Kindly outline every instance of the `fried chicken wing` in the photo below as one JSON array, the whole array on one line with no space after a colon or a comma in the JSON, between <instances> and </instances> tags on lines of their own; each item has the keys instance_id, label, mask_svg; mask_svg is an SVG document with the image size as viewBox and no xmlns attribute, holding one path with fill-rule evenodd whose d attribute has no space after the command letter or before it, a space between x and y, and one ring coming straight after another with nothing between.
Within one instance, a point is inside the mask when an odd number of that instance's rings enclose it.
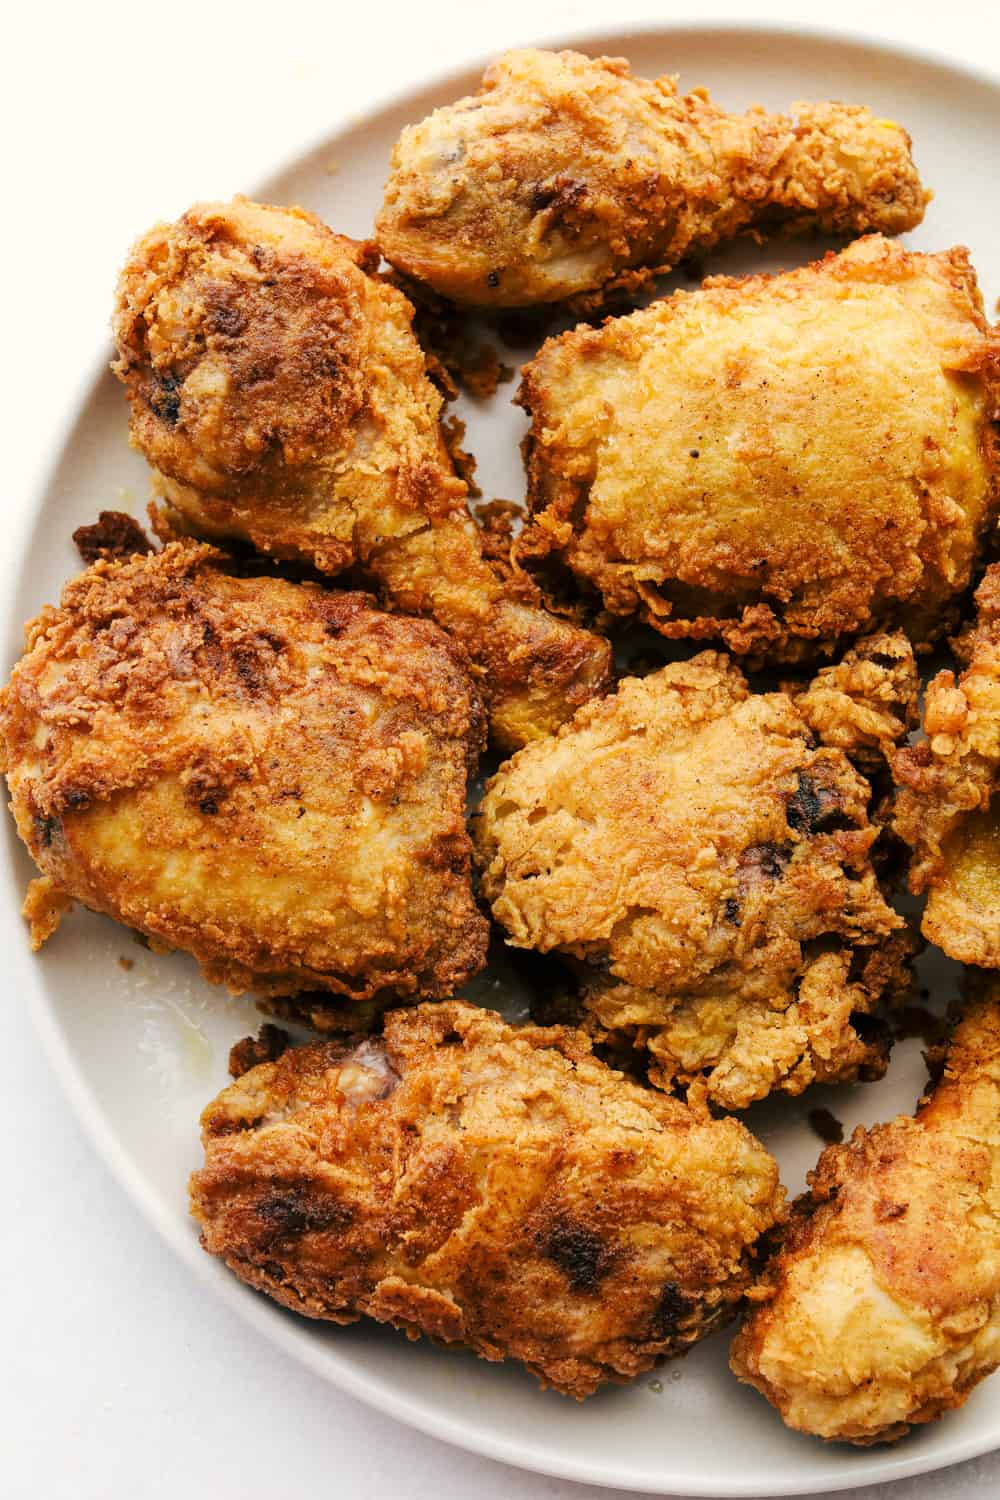
<instances>
[{"instance_id":1,"label":"fried chicken wing","mask_svg":"<svg viewBox=\"0 0 1000 1500\"><path fill-rule=\"evenodd\" d=\"M896 831L914 851L910 869L910 890L929 893L922 926L923 934L955 959L990 968L1000 968L1000 804L992 800L1000 779L1000 564L989 567L976 593L977 621L954 645L966 664L957 681L952 671L940 671L927 686L923 711L924 741L896 752L891 763L898 788L894 820Z\"/></svg>"},{"instance_id":2,"label":"fried chicken wing","mask_svg":"<svg viewBox=\"0 0 1000 1500\"><path fill-rule=\"evenodd\" d=\"M859 1127L848 1144L828 1147L810 1178L811 1189L793 1208L791 1227L753 1294L759 1300L733 1344L731 1364L735 1374L761 1391L793 1429L863 1445L899 1439L911 1428L963 1404L977 1383L1000 1363L1000 990L996 986L971 1003L952 1040L942 1078L915 1113L867 1130Z\"/></svg>"},{"instance_id":3,"label":"fried chicken wing","mask_svg":"<svg viewBox=\"0 0 1000 1500\"><path fill-rule=\"evenodd\" d=\"M0 700L3 758L19 833L45 878L28 897L37 945L71 897L197 959L209 980L273 996L315 989L360 1000L382 993L442 997L484 965L488 933L470 886L470 845L464 822L467 775L483 743L483 710L458 652L433 623L381 614L368 598L270 578L234 578L221 571L213 548L176 542L158 554L98 562L65 587L59 609L47 608L27 629L27 648Z\"/></svg>"},{"instance_id":4,"label":"fried chicken wing","mask_svg":"<svg viewBox=\"0 0 1000 1500\"><path fill-rule=\"evenodd\" d=\"M250 1071L209 1105L202 1117L205 1165L191 1177L191 1203L206 1247L245 1281L298 1312L344 1324L367 1316L495 1360L518 1359L545 1385L582 1399L604 1382L629 1379L688 1347L731 1314L750 1278L749 1253L784 1211L776 1164L745 1128L639 1088L589 1055L587 1039L569 1029L510 1028L494 1013L456 1002L390 1013L383 1037L350 1050L332 1043L294 1049Z\"/></svg>"},{"instance_id":5,"label":"fried chicken wing","mask_svg":"<svg viewBox=\"0 0 1000 1500\"><path fill-rule=\"evenodd\" d=\"M405 129L395 148L376 232L382 252L397 268L457 302L484 307L515 307L599 294L617 285L633 286L742 232L762 236L813 229L829 233L902 232L920 223L927 199L910 154L910 139L901 127L862 108L834 103L796 104L786 116L755 108L742 115L726 114L701 89L680 96L673 78L633 79L625 60L529 49L506 52L486 73L479 91Z\"/></svg>"},{"instance_id":6,"label":"fried chicken wing","mask_svg":"<svg viewBox=\"0 0 1000 1500\"><path fill-rule=\"evenodd\" d=\"M196 206L175 224L158 226L135 245L120 281L115 315L116 369L132 401L131 441L152 463L172 527L208 539L239 538L278 558L302 559L328 574L358 566L379 586L387 603L405 612L430 615L466 648L485 696L495 739L508 748L550 731L609 680L610 652L604 640L544 611L526 583L516 586L490 565L466 502L467 486L454 469L440 420L442 401L412 328L413 308L398 290L374 276L378 251L336 235L311 214L235 200L232 204Z\"/></svg>"},{"instance_id":7,"label":"fried chicken wing","mask_svg":"<svg viewBox=\"0 0 1000 1500\"><path fill-rule=\"evenodd\" d=\"M570 955L580 966L585 1024L602 1044L648 1051L649 1079L665 1088L691 1084L725 1108L740 1108L776 1089L797 1095L810 1083L877 1076L885 1067L885 1038L868 1017L880 996L906 981L904 923L883 899L869 856L877 834L868 817L869 787L840 750L815 746L808 726L789 694L751 694L740 671L723 656L706 652L645 677L624 680L614 696L583 708L558 736L522 749L490 781L476 821L475 837L483 890L511 945Z\"/></svg>"},{"instance_id":8,"label":"fried chicken wing","mask_svg":"<svg viewBox=\"0 0 1000 1500\"><path fill-rule=\"evenodd\" d=\"M534 525L521 544L526 557L554 556L599 593L611 614L643 620L667 637L721 638L732 651L759 659L794 660L830 652L854 636L895 623L921 645L945 628L949 607L969 583L979 541L1000 506L1000 462L995 421L1000 392L1000 336L984 322L981 299L965 250L925 256L873 235L809 267L775 276L714 279L596 329L582 327L546 342L524 372L519 399L533 420L525 448Z\"/></svg>"}]
</instances>

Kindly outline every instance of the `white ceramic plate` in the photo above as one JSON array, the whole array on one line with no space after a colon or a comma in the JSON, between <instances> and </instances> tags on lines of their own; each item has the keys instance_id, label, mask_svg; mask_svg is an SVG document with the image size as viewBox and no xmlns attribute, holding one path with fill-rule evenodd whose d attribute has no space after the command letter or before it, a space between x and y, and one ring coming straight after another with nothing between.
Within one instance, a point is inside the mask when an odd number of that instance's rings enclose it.
<instances>
[{"instance_id":1,"label":"white ceramic plate","mask_svg":"<svg viewBox=\"0 0 1000 1500\"><path fill-rule=\"evenodd\" d=\"M201 1251L186 1212L186 1178L199 1159L197 1120L201 1108L226 1081L227 1048L259 1023L255 1009L205 985L185 957L155 957L109 921L77 911L37 960L30 957L17 908L31 868L8 823L10 858L0 905L0 927L16 993L29 1000L49 1052L85 1126L132 1196L177 1251L259 1330L327 1379L399 1418L446 1440L523 1467L606 1485L673 1494L768 1496L838 1489L932 1469L1000 1446L1000 1376L980 1388L962 1411L890 1448L864 1451L829 1446L789 1433L759 1396L737 1384L726 1368L728 1335L716 1336L651 1379L608 1391L582 1405L539 1390L516 1366L496 1367L370 1326L339 1329L297 1319L241 1285ZM586 39L586 50L627 55L639 74L678 73L684 85L706 84L721 103L738 110L758 101L774 109L807 97L862 102L905 123L913 135L917 163L937 196L911 245L936 250L960 241L971 246L989 308L1000 292L1000 240L986 162L1000 125L1000 85L927 58L802 32L688 28ZM20 651L20 628L79 566L69 533L104 506L143 513L147 489L146 467L127 447L125 398L111 376L101 372L81 402L50 479L28 514L7 586L6 651L11 662ZM301 203L347 234L365 236L380 199L389 151L402 126L476 86L478 67L351 122L256 191L276 203ZM925 1078L917 1042L898 1045L889 1074L880 1084L814 1092L752 1111L750 1122L779 1157L787 1186L798 1191L821 1146L806 1121L809 1109L826 1104L850 1127L910 1110ZM493 401L463 409L486 496L522 496L517 443L524 425L505 385ZM713 270L775 269L812 258L817 246L798 243L762 253L745 247L713 259ZM955 986L950 966L940 962L927 976L942 1004ZM476 984L477 997L517 1006L504 980Z\"/></svg>"}]
</instances>

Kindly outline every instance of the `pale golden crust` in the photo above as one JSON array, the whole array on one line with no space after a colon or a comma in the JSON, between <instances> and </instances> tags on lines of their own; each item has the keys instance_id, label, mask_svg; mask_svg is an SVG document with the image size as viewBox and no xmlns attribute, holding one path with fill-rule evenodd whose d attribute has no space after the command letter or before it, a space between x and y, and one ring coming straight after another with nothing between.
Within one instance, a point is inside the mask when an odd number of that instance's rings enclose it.
<instances>
[{"instance_id":1,"label":"pale golden crust","mask_svg":"<svg viewBox=\"0 0 1000 1500\"><path fill-rule=\"evenodd\" d=\"M825 745L840 749L869 776L883 772L889 757L918 723L920 680L913 649L905 635L899 631L864 637L837 662L820 670L804 691L795 695L796 707L816 735Z\"/></svg>"},{"instance_id":2,"label":"pale golden crust","mask_svg":"<svg viewBox=\"0 0 1000 1500\"><path fill-rule=\"evenodd\" d=\"M27 630L27 649L3 695L0 717L6 771L19 834L55 889L168 945L193 952L209 979L275 996L310 988L361 999L383 992L421 996L444 996L485 963L487 927L472 898L464 817L466 780L483 740L482 708L457 652L434 624L379 614L366 597L262 578L233 578L218 570L212 548L174 543L159 554L120 562L100 561L66 586L59 609L47 609ZM37 933L51 926L51 903L35 893L30 914Z\"/></svg>"},{"instance_id":3,"label":"pale golden crust","mask_svg":"<svg viewBox=\"0 0 1000 1500\"><path fill-rule=\"evenodd\" d=\"M760 1302L733 1343L732 1366L738 1376L761 1390L791 1427L827 1438L865 1444L898 1439L915 1423L928 1422L961 1403L1000 1360L1000 997L995 989L970 1005L950 1047L943 1078L915 1115L867 1130L859 1127L848 1145L828 1147L810 1177L811 1191L795 1205L792 1226L752 1295Z\"/></svg>"},{"instance_id":4,"label":"pale golden crust","mask_svg":"<svg viewBox=\"0 0 1000 1500\"><path fill-rule=\"evenodd\" d=\"M476 823L475 838L484 894L513 945L567 954L583 963L587 1020L604 1042L618 1039L647 1051L651 1080L666 1087L694 1082L725 1108L741 1107L775 1089L798 1093L810 1083L875 1075L885 1066L883 1040L857 1019L905 978L903 922L885 903L869 859L877 831L868 821L869 787L838 749L817 748L792 698L783 693L751 695L740 672L722 656L707 652L642 679L626 679L612 698L584 707L556 738L523 749L490 780Z\"/></svg>"},{"instance_id":5,"label":"pale golden crust","mask_svg":"<svg viewBox=\"0 0 1000 1500\"><path fill-rule=\"evenodd\" d=\"M993 798L1000 770L1000 564L989 567L976 593L976 622L954 644L966 664L957 681L952 671L939 672L926 687L923 711L924 739L915 746L902 748L891 759L897 790L894 819L896 831L913 848L909 885L915 893L928 892L922 932L955 959L991 968L1000 968L1000 822Z\"/></svg>"},{"instance_id":6,"label":"pale golden crust","mask_svg":"<svg viewBox=\"0 0 1000 1500\"><path fill-rule=\"evenodd\" d=\"M497 742L511 747L552 729L609 680L610 656L605 641L545 612L529 591L514 589L485 559L480 534L466 507L467 486L454 469L440 421L442 402L412 328L413 308L400 291L374 276L378 252L335 234L311 214L235 200L232 204L195 206L174 225L158 226L135 245L120 280L115 314L116 366L132 404L131 440L153 464L169 527L210 539L237 537L276 557L305 560L331 575L358 565L378 584L387 602L408 613L428 614L463 643L483 689Z\"/></svg>"},{"instance_id":7,"label":"pale golden crust","mask_svg":"<svg viewBox=\"0 0 1000 1500\"><path fill-rule=\"evenodd\" d=\"M788 116L757 109L731 116L714 105L702 88L681 97L672 78L633 79L625 60L526 49L507 52L486 71L480 91L405 129L395 148L376 232L382 252L398 269L458 302L495 308L576 298L578 306L618 285L633 286L738 233L766 235L816 229L829 233L900 232L919 224L927 200L911 158L909 137L902 128L859 107L828 103L793 105Z\"/></svg>"},{"instance_id":8,"label":"pale golden crust","mask_svg":"<svg viewBox=\"0 0 1000 1500\"><path fill-rule=\"evenodd\" d=\"M550 339L524 370L520 398L533 422L524 444L534 522L520 544L525 559L553 555L599 593L610 613L643 620L668 637L721 638L732 651L758 659L793 660L831 652L857 634L900 624L918 645L940 633L971 574L981 539L1000 505L996 411L1000 393L1000 340L984 321L976 280L964 249L921 256L875 235L806 268L774 276L708 280L698 292L680 292L640 312Z\"/></svg>"},{"instance_id":9,"label":"pale golden crust","mask_svg":"<svg viewBox=\"0 0 1000 1500\"><path fill-rule=\"evenodd\" d=\"M545 1384L580 1399L606 1381L633 1378L665 1355L681 1353L731 1312L749 1278L749 1256L757 1240L784 1212L775 1162L736 1120L714 1120L630 1083L593 1058L582 1035L562 1028L510 1028L494 1013L456 1002L390 1014L383 1039L349 1053L333 1044L296 1049L242 1077L203 1112L204 1167L191 1178L192 1207L206 1245L246 1281L297 1311L342 1323L367 1315L447 1343L467 1346L489 1360L518 1359Z\"/></svg>"}]
</instances>

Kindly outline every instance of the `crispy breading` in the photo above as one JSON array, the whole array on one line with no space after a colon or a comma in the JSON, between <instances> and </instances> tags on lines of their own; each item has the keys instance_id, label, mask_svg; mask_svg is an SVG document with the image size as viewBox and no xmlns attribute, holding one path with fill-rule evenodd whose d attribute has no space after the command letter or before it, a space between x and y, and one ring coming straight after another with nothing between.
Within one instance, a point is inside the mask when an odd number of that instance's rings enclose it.
<instances>
[{"instance_id":1,"label":"crispy breading","mask_svg":"<svg viewBox=\"0 0 1000 1500\"><path fill-rule=\"evenodd\" d=\"M829 653L860 633L900 625L919 646L939 635L970 578L979 543L1000 507L1000 464L995 417L1000 394L1000 336L987 327L973 270L962 248L934 255L912 253L873 235L810 266L774 276L710 279L698 291L677 293L637 313L550 339L525 369L519 398L533 420L525 448L534 523L521 542L525 558L553 555L599 592L611 614L641 619L669 638L722 639L731 651L761 660L796 660Z\"/></svg>"},{"instance_id":2,"label":"crispy breading","mask_svg":"<svg viewBox=\"0 0 1000 1500\"><path fill-rule=\"evenodd\" d=\"M456 1002L391 1013L382 1040L368 1040L352 1051L333 1043L297 1048L247 1073L209 1105L202 1117L205 1164L191 1179L191 1201L206 1250L222 1257L239 1277L295 1311L344 1324L366 1315L493 1360L518 1359L545 1385L582 1399L604 1382L629 1379L688 1347L731 1314L750 1278L750 1254L758 1239L783 1215L784 1197L774 1161L738 1121L712 1117L638 1087L590 1056L587 1040L571 1029L510 1028L493 1012Z\"/></svg>"},{"instance_id":3,"label":"crispy breading","mask_svg":"<svg viewBox=\"0 0 1000 1500\"><path fill-rule=\"evenodd\" d=\"M969 1005L950 1045L942 1079L912 1117L901 1116L888 1124L856 1129L850 1143L827 1148L809 1179L811 1188L794 1206L791 1227L752 1295L759 1302L733 1343L731 1363L736 1374L767 1396L789 1427L862 1445L899 1439L912 1425L930 1421L964 1402L978 1382L1000 1364L1000 991L995 984Z\"/></svg>"},{"instance_id":4,"label":"crispy breading","mask_svg":"<svg viewBox=\"0 0 1000 1500\"><path fill-rule=\"evenodd\" d=\"M919 721L918 705L920 680L913 649L907 638L899 631L864 637L837 662L821 669L803 692L796 694L796 707L818 738L826 745L840 749L869 777L884 772L889 756Z\"/></svg>"},{"instance_id":5,"label":"crispy breading","mask_svg":"<svg viewBox=\"0 0 1000 1500\"><path fill-rule=\"evenodd\" d=\"M558 736L522 749L490 780L473 832L484 893L512 945L565 953L581 963L585 1022L603 1042L648 1050L649 1079L663 1087L694 1084L724 1108L740 1108L776 1089L797 1095L810 1083L877 1076L885 1067L886 1038L866 1018L880 997L905 982L907 938L880 890L869 856L877 834L868 817L869 786L838 749L818 748L794 700L785 693L751 694L740 671L723 656L706 652L645 677L623 681L614 696L583 708Z\"/></svg>"},{"instance_id":6,"label":"crispy breading","mask_svg":"<svg viewBox=\"0 0 1000 1500\"><path fill-rule=\"evenodd\" d=\"M369 598L268 578L234 578L219 570L215 549L191 543L123 561L101 560L65 587L59 609L47 608L27 629L27 648L0 700L5 767L19 834L55 892L122 921L162 944L192 952L210 980L275 996L310 988L362 1000L387 991L409 996L444 997L485 963L488 927L472 899L465 783L484 739L484 713L458 651L434 624L378 613ZM35 891L31 907L43 938L54 904Z\"/></svg>"},{"instance_id":7,"label":"crispy breading","mask_svg":"<svg viewBox=\"0 0 1000 1500\"><path fill-rule=\"evenodd\" d=\"M896 786L895 829L913 850L909 883L913 893L929 893L922 926L923 934L956 960L1000 969L1000 808L992 801L1000 776L1000 563L989 567L976 593L976 622L953 644L966 666L958 678L949 670L939 672L926 687L923 711L924 738L918 745L903 747L891 759Z\"/></svg>"},{"instance_id":8,"label":"crispy breading","mask_svg":"<svg viewBox=\"0 0 1000 1500\"><path fill-rule=\"evenodd\" d=\"M466 502L467 484L456 474L440 419L442 402L412 328L413 308L399 290L374 276L379 257L375 247L345 239L302 210L273 208L237 198L231 204L197 205L173 225L160 225L136 243L120 279L114 325L119 357L114 367L132 401L131 441L151 462L169 526L208 539L241 538L274 557L304 560L330 575L358 566L378 585L387 603L407 613L428 614L463 644L486 698L494 738L508 748L550 731L609 680L610 656L606 641L548 613L491 568Z\"/></svg>"},{"instance_id":9,"label":"crispy breading","mask_svg":"<svg viewBox=\"0 0 1000 1500\"><path fill-rule=\"evenodd\" d=\"M878 230L897 234L920 223L927 199L910 154L910 138L900 126L861 107L832 103L796 103L785 116L755 108L742 115L726 114L701 89L681 96L671 76L649 81L631 76L625 60L525 49L507 52L486 71L479 91L405 129L395 147L376 231L381 250L398 269L459 303L493 307L516 307L573 298L585 306L616 286L636 287L654 275L743 232L756 238L815 229L838 234Z\"/></svg>"}]
</instances>

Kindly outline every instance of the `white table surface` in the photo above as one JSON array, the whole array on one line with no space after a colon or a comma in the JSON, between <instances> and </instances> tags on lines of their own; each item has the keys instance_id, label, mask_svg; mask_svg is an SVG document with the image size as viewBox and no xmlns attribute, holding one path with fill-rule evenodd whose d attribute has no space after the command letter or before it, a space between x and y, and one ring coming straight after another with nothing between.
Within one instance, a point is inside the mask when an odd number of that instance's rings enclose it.
<instances>
[{"instance_id":1,"label":"white table surface","mask_svg":"<svg viewBox=\"0 0 1000 1500\"><path fill-rule=\"evenodd\" d=\"M134 232L202 197L225 196L252 183L335 120L420 77L512 44L670 16L820 20L950 51L955 57L1000 66L1000 12L995 1L839 0L835 7L753 0L651 5L622 0L383 1L377 4L183 0L62 6L23 2L4 20L2 251L4 482L7 505L19 504L37 480L59 422L104 343L114 273ZM15 994L7 994L0 1072L0 1123L6 1163L0 1213L0 1289L4 1354L0 1370L0 1497L29 1500L282 1500L297 1495L418 1500L452 1494L485 1500L596 1499L611 1492L525 1474L446 1447L357 1404L288 1360L222 1306L173 1259L82 1137ZM857 1500L949 1500L1000 1493L999 1454L921 1479L854 1491ZM996 193L998 142L983 142L984 191Z\"/></svg>"}]
</instances>

